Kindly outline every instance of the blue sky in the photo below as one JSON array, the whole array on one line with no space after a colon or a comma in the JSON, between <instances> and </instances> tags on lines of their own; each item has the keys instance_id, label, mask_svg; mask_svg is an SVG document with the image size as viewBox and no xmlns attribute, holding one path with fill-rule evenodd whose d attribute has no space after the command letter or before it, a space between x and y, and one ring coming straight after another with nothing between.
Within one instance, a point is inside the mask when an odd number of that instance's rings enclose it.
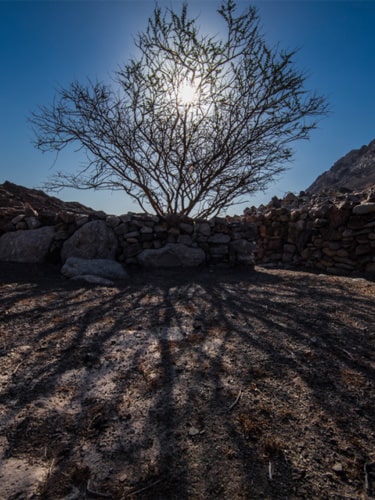
<instances>
[{"instance_id":1,"label":"blue sky","mask_svg":"<svg viewBox=\"0 0 375 500\"><path fill-rule=\"evenodd\" d=\"M32 131L27 119L37 107L51 102L57 87L67 85L74 80L84 81L88 77L109 81L112 72L136 53L132 37L144 29L156 3L150 0L93 1L89 0L0 1L0 184L6 180L29 187L40 187L55 170L70 170L85 159L80 153L64 152L56 159L53 153L43 154L32 146ZM288 171L272 184L267 192L248 199L243 207L236 207L228 213L241 213L244 207L268 202L274 195L281 197L288 191L298 192L308 187L320 173L330 168L335 161L350 150L369 143L375 136L375 1L347 0L259 0L251 3L257 7L264 33L271 44L279 43L280 47L288 49L300 48L295 58L296 66L308 74L307 87L327 96L332 111L311 135L310 141L296 142L294 159ZM64 190L57 196L64 200L75 200L98 209L117 214L140 210L137 206L120 193ZM216 24L218 0L187 0L191 13L198 16L203 31L218 33L220 24ZM179 9L181 2L176 0L158 0L159 5ZM250 4L246 1L237 0L238 9L242 11Z\"/></svg>"}]
</instances>

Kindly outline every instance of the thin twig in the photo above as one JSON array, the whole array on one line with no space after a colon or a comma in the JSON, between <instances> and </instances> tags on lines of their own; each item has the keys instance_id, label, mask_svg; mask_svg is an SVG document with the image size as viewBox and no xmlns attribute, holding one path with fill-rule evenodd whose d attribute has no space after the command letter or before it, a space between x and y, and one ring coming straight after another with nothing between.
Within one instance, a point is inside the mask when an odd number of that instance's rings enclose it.
<instances>
[{"instance_id":1,"label":"thin twig","mask_svg":"<svg viewBox=\"0 0 375 500\"><path fill-rule=\"evenodd\" d=\"M370 475L369 466L370 466L374 464L373 462L368 462L364 464L365 482L365 492L367 496L370 492L371 487L369 479L369 473Z\"/></svg>"},{"instance_id":2,"label":"thin twig","mask_svg":"<svg viewBox=\"0 0 375 500\"><path fill-rule=\"evenodd\" d=\"M230 411L236 406L239 401L242 394L242 390L240 388L240 390L237 397L233 403L232 403L228 409L228 411Z\"/></svg>"},{"instance_id":3,"label":"thin twig","mask_svg":"<svg viewBox=\"0 0 375 500\"><path fill-rule=\"evenodd\" d=\"M111 495L92 490L91 487L91 480L89 479L86 486L86 491L91 495L104 498L111 498Z\"/></svg>"},{"instance_id":4,"label":"thin twig","mask_svg":"<svg viewBox=\"0 0 375 500\"><path fill-rule=\"evenodd\" d=\"M158 484L163 480L161 479L159 479L150 484L135 491L128 493L130 495L136 495L145 491L153 487Z\"/></svg>"},{"instance_id":5,"label":"thin twig","mask_svg":"<svg viewBox=\"0 0 375 500\"><path fill-rule=\"evenodd\" d=\"M48 478L51 477L52 473L52 470L55 465L56 461L55 458L53 458L50 465L48 469L47 476Z\"/></svg>"},{"instance_id":6,"label":"thin twig","mask_svg":"<svg viewBox=\"0 0 375 500\"><path fill-rule=\"evenodd\" d=\"M20 361L12 373L12 375L15 375L20 367L26 360L25 358L23 361L22 359L21 363Z\"/></svg>"},{"instance_id":7,"label":"thin twig","mask_svg":"<svg viewBox=\"0 0 375 500\"><path fill-rule=\"evenodd\" d=\"M269 479L271 480L273 479L272 472L272 465L271 461L269 461L268 468Z\"/></svg>"},{"instance_id":8,"label":"thin twig","mask_svg":"<svg viewBox=\"0 0 375 500\"><path fill-rule=\"evenodd\" d=\"M364 464L365 481L365 493L367 494L369 487L368 475L367 468L367 463Z\"/></svg>"},{"instance_id":9,"label":"thin twig","mask_svg":"<svg viewBox=\"0 0 375 500\"><path fill-rule=\"evenodd\" d=\"M351 360L354 360L354 357L346 350L342 348L341 347L341 351L345 353Z\"/></svg>"}]
</instances>

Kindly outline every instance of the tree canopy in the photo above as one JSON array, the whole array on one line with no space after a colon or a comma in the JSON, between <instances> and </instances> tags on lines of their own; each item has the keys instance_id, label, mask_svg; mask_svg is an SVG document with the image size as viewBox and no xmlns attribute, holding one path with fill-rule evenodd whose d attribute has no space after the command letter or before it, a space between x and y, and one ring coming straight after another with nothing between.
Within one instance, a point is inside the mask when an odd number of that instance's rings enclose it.
<instances>
[{"instance_id":1,"label":"tree canopy","mask_svg":"<svg viewBox=\"0 0 375 500\"><path fill-rule=\"evenodd\" d=\"M187 4L183 5L180 12L156 7L145 31L136 37L137 57L124 64L114 75L110 85L100 82L73 83L67 88L60 88L52 105L41 107L31 118L36 136L35 145L43 151L59 151L74 143L87 152L87 163L73 175L58 171L45 186L58 191L64 187L103 189L120 189L137 201L142 209L161 215L172 214L206 217L218 214L245 197L266 188L275 177L286 169L292 154L292 142L307 138L327 108L325 98L305 89L306 76L294 67L295 50L288 52L268 45L260 29L256 8L250 7L240 15L233 0L225 0L217 12L226 25L220 36L203 33L195 18L189 17Z\"/></svg>"}]
</instances>

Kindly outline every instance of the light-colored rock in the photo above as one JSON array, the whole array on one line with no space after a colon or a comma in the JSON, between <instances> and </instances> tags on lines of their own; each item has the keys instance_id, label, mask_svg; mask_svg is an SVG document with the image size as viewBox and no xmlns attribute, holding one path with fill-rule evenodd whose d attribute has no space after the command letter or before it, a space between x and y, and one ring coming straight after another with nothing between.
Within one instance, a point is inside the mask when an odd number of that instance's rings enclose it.
<instances>
[{"instance_id":1,"label":"light-colored rock","mask_svg":"<svg viewBox=\"0 0 375 500\"><path fill-rule=\"evenodd\" d=\"M25 214L21 214L15 217L11 220L11 223L16 226L17 224L25 219Z\"/></svg>"},{"instance_id":2,"label":"light-colored rock","mask_svg":"<svg viewBox=\"0 0 375 500\"><path fill-rule=\"evenodd\" d=\"M79 257L85 259L115 259L118 246L118 241L112 229L106 225L105 221L99 220L94 220L96 221L89 222L81 227L67 240L65 242L62 248L61 255L62 261L64 262L70 257Z\"/></svg>"},{"instance_id":3,"label":"light-colored rock","mask_svg":"<svg viewBox=\"0 0 375 500\"><path fill-rule=\"evenodd\" d=\"M342 463L336 463L332 466L332 470L336 472L343 472L343 467Z\"/></svg>"},{"instance_id":4,"label":"light-colored rock","mask_svg":"<svg viewBox=\"0 0 375 500\"><path fill-rule=\"evenodd\" d=\"M129 276L121 264L115 261L108 259L84 259L76 257L69 257L61 269L61 273L65 276L69 278L87 276L87 275L99 277L111 280L118 279L125 279Z\"/></svg>"},{"instance_id":5,"label":"light-colored rock","mask_svg":"<svg viewBox=\"0 0 375 500\"><path fill-rule=\"evenodd\" d=\"M40 263L45 261L47 255L53 239L55 231L53 227L49 226L45 226L37 229L27 230L23 230L6 233L0 237L0 261L31 263Z\"/></svg>"},{"instance_id":6,"label":"light-colored rock","mask_svg":"<svg viewBox=\"0 0 375 500\"><path fill-rule=\"evenodd\" d=\"M205 262L205 252L199 248L193 248L180 244L170 243L159 249L148 249L141 252L137 257L139 264L145 267L184 267L199 266Z\"/></svg>"}]
</instances>

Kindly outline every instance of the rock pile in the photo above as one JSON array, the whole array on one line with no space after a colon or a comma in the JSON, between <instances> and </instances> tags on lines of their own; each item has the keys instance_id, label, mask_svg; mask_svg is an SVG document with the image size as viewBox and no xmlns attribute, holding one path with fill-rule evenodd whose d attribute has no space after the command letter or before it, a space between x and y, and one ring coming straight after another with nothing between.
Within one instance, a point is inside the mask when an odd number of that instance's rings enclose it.
<instances>
[{"instance_id":1,"label":"rock pile","mask_svg":"<svg viewBox=\"0 0 375 500\"><path fill-rule=\"evenodd\" d=\"M250 223L256 224L259 234L256 251L256 263L282 263L300 265L333 273L357 271L375 272L375 190L369 189L363 192L351 193L323 193L315 196L303 192L298 196L290 193L282 200L275 198L265 207L253 208L245 210L245 219Z\"/></svg>"}]
</instances>

